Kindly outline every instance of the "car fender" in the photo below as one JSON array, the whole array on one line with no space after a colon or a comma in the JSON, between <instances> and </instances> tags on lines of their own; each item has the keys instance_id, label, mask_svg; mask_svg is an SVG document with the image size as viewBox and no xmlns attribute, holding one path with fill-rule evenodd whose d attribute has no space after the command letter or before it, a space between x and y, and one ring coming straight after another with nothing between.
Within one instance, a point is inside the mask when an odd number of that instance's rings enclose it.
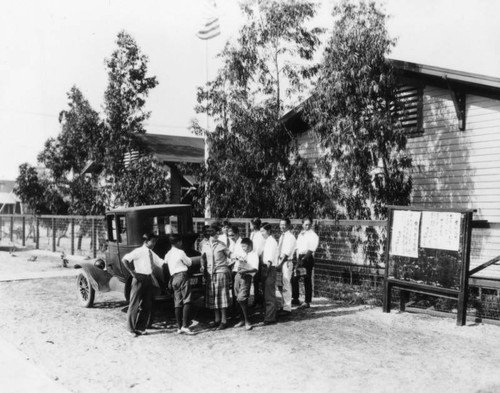
<instances>
[{"instance_id":1,"label":"car fender","mask_svg":"<svg viewBox=\"0 0 500 393\"><path fill-rule=\"evenodd\" d=\"M114 277L106 271L99 268L90 263L83 263L81 264L75 264L75 268L80 268L88 274L89 280L91 285L94 290L101 292L108 292L115 289L110 287L110 280Z\"/></svg>"}]
</instances>

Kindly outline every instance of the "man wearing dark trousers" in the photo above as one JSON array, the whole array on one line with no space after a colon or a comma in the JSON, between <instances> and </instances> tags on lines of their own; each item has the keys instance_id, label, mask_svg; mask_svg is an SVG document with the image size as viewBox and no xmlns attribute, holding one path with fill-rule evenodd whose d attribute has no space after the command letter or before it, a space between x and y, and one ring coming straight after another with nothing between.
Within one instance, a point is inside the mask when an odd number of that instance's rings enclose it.
<instances>
[{"instance_id":1,"label":"man wearing dark trousers","mask_svg":"<svg viewBox=\"0 0 500 393\"><path fill-rule=\"evenodd\" d=\"M319 244L319 238L312 228L312 219L308 218L305 218L302 223L303 229L297 238L297 263L294 269L294 273L292 279L292 305L299 305L303 308L309 308L312 300L312 276L314 265L314 254ZM299 281L302 276L304 279L305 303L301 305L299 300Z\"/></svg>"},{"instance_id":2,"label":"man wearing dark trousers","mask_svg":"<svg viewBox=\"0 0 500 393\"><path fill-rule=\"evenodd\" d=\"M146 334L146 330L151 314L155 286L159 286L153 276L153 265L162 266L165 262L152 251L157 241L157 234L149 233L143 235L143 245L133 250L124 256L122 260L124 265L133 277L132 282L129 305L127 315L127 329L128 333L134 336Z\"/></svg>"},{"instance_id":3,"label":"man wearing dark trousers","mask_svg":"<svg viewBox=\"0 0 500 393\"><path fill-rule=\"evenodd\" d=\"M253 218L250 223L251 229L250 238L253 244L253 249L257 254L259 258L259 267L258 272L254 275L253 279L254 293L254 301L251 307L259 306L263 305L264 299L263 293L263 289L264 283L262 278L263 248L264 250L265 240L260 232L261 224L261 220L258 218Z\"/></svg>"}]
</instances>

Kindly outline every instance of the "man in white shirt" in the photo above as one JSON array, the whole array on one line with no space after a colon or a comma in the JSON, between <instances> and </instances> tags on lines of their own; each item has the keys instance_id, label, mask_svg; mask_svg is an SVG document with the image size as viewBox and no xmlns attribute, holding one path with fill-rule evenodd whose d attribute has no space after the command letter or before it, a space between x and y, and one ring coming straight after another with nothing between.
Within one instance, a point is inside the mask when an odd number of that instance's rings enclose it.
<instances>
[{"instance_id":1,"label":"man in white shirt","mask_svg":"<svg viewBox=\"0 0 500 393\"><path fill-rule=\"evenodd\" d=\"M238 312L238 305L236 301L235 286L235 278L238 271L238 258L240 257L245 258L246 254L243 250L241 244L242 239L239 234L239 228L235 225L229 227L228 233L228 237L230 256L230 261L233 265L232 266L232 300L233 298L232 307L232 313L235 317Z\"/></svg>"},{"instance_id":2,"label":"man in white shirt","mask_svg":"<svg viewBox=\"0 0 500 393\"><path fill-rule=\"evenodd\" d=\"M278 244L271 234L272 228L270 224L266 223L261 226L261 232L266 242L264 246L263 255L262 274L264 281L264 290L265 312L264 325L268 325L276 323L277 312L276 301L276 268L278 264Z\"/></svg>"},{"instance_id":3,"label":"man in white shirt","mask_svg":"<svg viewBox=\"0 0 500 393\"><path fill-rule=\"evenodd\" d=\"M258 306L263 304L263 281L261 276L262 266L262 255L264 247L265 240L260 231L261 221L258 217L251 220L250 225L251 229L250 238L252 241L253 247L253 251L258 255L259 259L259 268L258 272L254 275L253 279L254 295L254 302L250 307Z\"/></svg>"},{"instance_id":4,"label":"man in white shirt","mask_svg":"<svg viewBox=\"0 0 500 393\"><path fill-rule=\"evenodd\" d=\"M319 238L312 228L312 220L306 217L303 221L303 229L297 238L297 265L294 270L294 274L292 278L292 304L296 305L300 305L299 296L299 280L302 275L304 279L305 301L301 308L309 308L312 300L312 277L314 265L314 254L319 244ZM305 272L301 274L300 272L305 270Z\"/></svg>"},{"instance_id":5,"label":"man in white shirt","mask_svg":"<svg viewBox=\"0 0 500 393\"><path fill-rule=\"evenodd\" d=\"M296 248L296 240L290 229L290 220L287 218L283 218L280 222L281 235L279 239L278 246L279 259L278 264L277 271L282 273L282 286L280 291L282 299L282 311L278 314L281 316L290 316L292 309L291 282L293 267L292 259Z\"/></svg>"},{"instance_id":6,"label":"man in white shirt","mask_svg":"<svg viewBox=\"0 0 500 393\"><path fill-rule=\"evenodd\" d=\"M133 278L132 282L129 305L127 313L127 329L130 334L135 336L145 334L148 322L150 318L153 303L154 289L158 285L153 277L153 265L162 266L164 262L152 250L157 242L157 235L153 233L143 234L144 242L142 246L133 250L122 258L122 262Z\"/></svg>"},{"instance_id":7,"label":"man in white shirt","mask_svg":"<svg viewBox=\"0 0 500 393\"><path fill-rule=\"evenodd\" d=\"M171 277L172 288L174 292L175 315L178 326L177 333L193 334L189 327L190 315L191 293L190 281L188 275L188 267L192 265L192 261L181 248L182 246L182 238L179 234L174 234L169 237L173 248L169 250L164 259L168 266Z\"/></svg>"}]
</instances>

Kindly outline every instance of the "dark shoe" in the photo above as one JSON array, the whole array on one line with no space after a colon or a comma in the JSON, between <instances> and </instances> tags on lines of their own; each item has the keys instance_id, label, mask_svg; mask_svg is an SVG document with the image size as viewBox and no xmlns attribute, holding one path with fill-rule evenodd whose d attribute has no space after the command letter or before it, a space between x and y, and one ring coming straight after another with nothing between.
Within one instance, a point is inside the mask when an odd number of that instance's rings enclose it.
<instances>
[{"instance_id":1,"label":"dark shoe","mask_svg":"<svg viewBox=\"0 0 500 393\"><path fill-rule=\"evenodd\" d=\"M220 323L216 329L217 330L223 330L227 328L227 324L225 323Z\"/></svg>"},{"instance_id":2,"label":"dark shoe","mask_svg":"<svg viewBox=\"0 0 500 393\"><path fill-rule=\"evenodd\" d=\"M283 317L290 317L291 315L291 311L288 311L282 310L278 312L278 316Z\"/></svg>"},{"instance_id":3,"label":"dark shoe","mask_svg":"<svg viewBox=\"0 0 500 393\"><path fill-rule=\"evenodd\" d=\"M297 299L292 299L292 300L291 304L294 305L300 306L301 304L301 302Z\"/></svg>"}]
</instances>

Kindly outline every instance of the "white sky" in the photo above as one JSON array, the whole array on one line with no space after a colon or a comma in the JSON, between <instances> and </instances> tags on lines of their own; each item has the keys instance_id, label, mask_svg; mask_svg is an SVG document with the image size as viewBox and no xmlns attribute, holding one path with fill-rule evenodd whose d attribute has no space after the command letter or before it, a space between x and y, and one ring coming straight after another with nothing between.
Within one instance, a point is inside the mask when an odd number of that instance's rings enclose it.
<instances>
[{"instance_id":1,"label":"white sky","mask_svg":"<svg viewBox=\"0 0 500 393\"><path fill-rule=\"evenodd\" d=\"M152 133L189 135L187 129L194 112L196 86L202 85L206 79L206 43L195 36L203 15L204 0L167 1L163 0L22 0L1 2L0 23L0 179L15 180L19 165L25 162L35 165L37 156L47 138L57 136L60 130L57 119L60 111L67 108L66 94L73 85L79 87L95 109L101 111L107 80L104 59L110 56L115 47L116 34L121 30L126 30L135 38L143 53L149 56L149 74L157 76L159 85L151 91L146 107L153 112L146 129ZM388 27L391 36L398 37L398 44L391 56L398 59L500 77L500 2L493 0L384 0L385 9L391 16ZM217 0L222 35L208 42L208 71L212 77L217 67L214 55L221 50L226 40L235 34L242 20L236 0ZM335 0L323 0L318 23L328 27L331 7Z\"/></svg>"}]
</instances>

